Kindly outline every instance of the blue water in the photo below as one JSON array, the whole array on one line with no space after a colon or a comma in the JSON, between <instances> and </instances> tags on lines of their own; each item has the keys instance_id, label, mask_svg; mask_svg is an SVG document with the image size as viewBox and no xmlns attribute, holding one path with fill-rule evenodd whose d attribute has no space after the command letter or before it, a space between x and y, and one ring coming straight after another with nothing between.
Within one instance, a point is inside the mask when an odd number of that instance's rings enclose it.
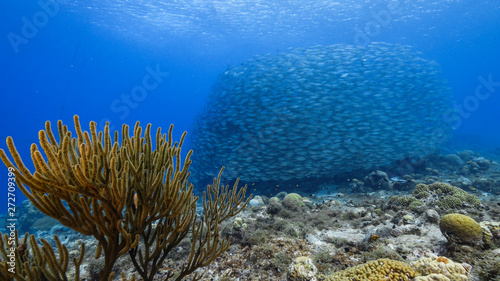
<instances>
[{"instance_id":1,"label":"blue water","mask_svg":"<svg viewBox=\"0 0 500 281\"><path fill-rule=\"evenodd\" d=\"M256 0L207 1L5 1L1 2L0 77L0 148L6 149L5 137L12 136L26 164L32 169L29 151L30 145L38 141L38 131L44 128L44 122L62 120L72 128L72 116L78 114L85 129L91 120L97 121L100 129L107 120L115 130L123 123L134 124L136 120L165 128L175 123L174 137L179 138L182 132L189 129L196 115L202 108L216 77L230 65L241 63L255 55L283 50L289 47L305 47L340 43L361 45L376 41L411 45L425 57L439 62L453 92L453 100L460 112L454 123L453 149L464 148L486 151L500 147L500 51L500 1L492 1L410 1L262 1ZM0 213L7 211L7 169L0 173ZM147 79L148 90L137 92ZM25 198L17 191L16 204ZM187 142L185 151L191 148Z\"/></svg>"}]
</instances>

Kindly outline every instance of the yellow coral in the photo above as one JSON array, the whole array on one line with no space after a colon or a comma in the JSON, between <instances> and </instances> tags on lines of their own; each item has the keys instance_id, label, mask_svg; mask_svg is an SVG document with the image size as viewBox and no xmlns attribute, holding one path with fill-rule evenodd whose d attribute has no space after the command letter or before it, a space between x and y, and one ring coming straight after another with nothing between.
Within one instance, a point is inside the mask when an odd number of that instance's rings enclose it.
<instances>
[{"instance_id":1,"label":"yellow coral","mask_svg":"<svg viewBox=\"0 0 500 281\"><path fill-rule=\"evenodd\" d=\"M476 245L481 244L483 236L483 232L481 226L473 219L465 215L458 214L454 213L455 214L449 214L442 217L440 223L440 228L443 235L451 242L462 243Z\"/></svg>"},{"instance_id":2,"label":"yellow coral","mask_svg":"<svg viewBox=\"0 0 500 281\"><path fill-rule=\"evenodd\" d=\"M36 171L32 173L24 164L12 138L7 137L7 145L14 162L7 155L6 151L0 148L0 158L15 175L17 185L26 197L44 214L58 220L64 225L85 235L92 235L97 240L96 259L104 253L104 265L99 274L100 280L110 280L114 274L113 267L119 257L128 253L135 268L144 280L152 280L170 251L176 248L190 233L191 249L175 280L181 280L198 268L207 266L229 248L229 239L220 236L220 226L222 222L239 213L249 202L244 200L246 188L237 189L238 179L231 190L221 184L222 170L203 194L203 215L198 219L196 202L199 198L193 194L194 186L188 182L191 151L181 160L181 149L186 133L182 135L179 142L174 142L172 136L173 124L166 135L158 128L155 140L151 135L151 124L147 125L143 135L143 129L137 121L131 138L128 125L123 125L121 136L117 131L112 136L108 122L102 131L98 133L96 122L90 122L90 132L83 132L78 116L74 116L76 138L60 120L58 124L59 142L52 131L51 123L47 121L45 130L39 132L41 151L35 143L31 147L31 154ZM200 273L194 273L193 280L201 279ZM167 280L173 276L174 272L168 272Z\"/></svg>"},{"instance_id":3,"label":"yellow coral","mask_svg":"<svg viewBox=\"0 0 500 281\"><path fill-rule=\"evenodd\" d=\"M380 259L373 261L337 272L326 278L325 281L343 281L347 280L352 281L387 280L399 281L397 280L441 281L469 281L468 275L471 267L467 264L456 263L445 257L432 255L432 256L422 258L410 265L406 264L402 262L388 259Z\"/></svg>"},{"instance_id":4,"label":"yellow coral","mask_svg":"<svg viewBox=\"0 0 500 281\"><path fill-rule=\"evenodd\" d=\"M388 259L380 259L353 267L347 269L333 274L327 277L326 281L359 280L391 280L396 281L401 280L409 280L416 276L416 272L408 265L402 262Z\"/></svg>"}]
</instances>

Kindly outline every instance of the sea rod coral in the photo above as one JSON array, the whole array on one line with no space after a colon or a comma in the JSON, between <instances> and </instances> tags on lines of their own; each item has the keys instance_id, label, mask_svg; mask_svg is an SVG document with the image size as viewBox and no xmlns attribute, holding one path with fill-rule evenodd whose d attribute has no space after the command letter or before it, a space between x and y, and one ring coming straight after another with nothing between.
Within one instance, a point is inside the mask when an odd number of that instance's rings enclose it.
<instances>
[{"instance_id":1,"label":"sea rod coral","mask_svg":"<svg viewBox=\"0 0 500 281\"><path fill-rule=\"evenodd\" d=\"M108 280L113 277L112 269L117 259L128 252L139 275L145 280L152 280L169 253L190 233L191 252L179 272L168 272L166 279L181 280L199 268L209 264L229 247L229 239L221 239L219 226L221 222L237 214L247 205L249 198L245 200L246 186L238 190L237 181L232 188L221 186L222 169L203 195L204 216L199 220L196 211L197 198L193 193L193 185L188 182L191 151L187 153L185 160L181 160L181 149L186 133L183 134L179 142L172 142L172 124L167 134L162 134L161 127L157 130L155 143L151 135L151 124L147 125L143 136L141 127L136 123L131 138L128 125L123 125L121 133L115 132L112 139L107 123L103 132L97 132L95 121L90 123L90 132L83 132L77 115L74 119L76 134L75 138L62 121L58 122L59 143L53 133L50 122L46 122L45 130L39 132L40 145L45 155L46 160L36 144L31 145L31 154L36 171L32 173L23 163L11 137L7 137L7 145L14 162L10 160L5 151L0 148L0 156L5 165L13 168L19 188L42 213L56 219L62 224L83 234L93 236L98 242L96 258L104 254L104 266L99 275L101 280ZM198 280L202 277L195 274L192 279Z\"/></svg>"},{"instance_id":2,"label":"sea rod coral","mask_svg":"<svg viewBox=\"0 0 500 281\"><path fill-rule=\"evenodd\" d=\"M85 251L85 245L82 243L78 258L73 258L74 274L73 278L68 274L70 255L66 247L60 241L57 235L54 238L58 255L56 255L53 246L45 239L39 239L43 247L40 247L34 235L25 234L23 239L20 238L16 229L13 234L2 234L0 231L0 256L3 260L9 262L0 262L0 280L32 281L35 280L50 280L65 281L69 280L80 281L79 274Z\"/></svg>"}]
</instances>

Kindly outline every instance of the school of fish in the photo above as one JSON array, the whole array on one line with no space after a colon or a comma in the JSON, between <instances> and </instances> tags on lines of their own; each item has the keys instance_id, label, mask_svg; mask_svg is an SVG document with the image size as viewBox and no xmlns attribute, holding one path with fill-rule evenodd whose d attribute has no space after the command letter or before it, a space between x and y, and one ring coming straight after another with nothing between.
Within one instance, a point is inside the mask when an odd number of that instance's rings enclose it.
<instances>
[{"instance_id":1,"label":"school of fish","mask_svg":"<svg viewBox=\"0 0 500 281\"><path fill-rule=\"evenodd\" d=\"M380 43L373 43L367 46L336 45L305 48L289 48L285 52L255 57L239 65L233 66L220 75L211 92L204 110L198 115L193 126L190 141L194 150L192 170L195 177L214 177L222 166L226 166L225 179L239 178L245 181L257 181L299 179L330 176L360 169L372 169L406 157L429 154L443 143L451 132L451 127L446 118L451 109L451 93L437 63L423 58L409 46Z\"/></svg>"}]
</instances>

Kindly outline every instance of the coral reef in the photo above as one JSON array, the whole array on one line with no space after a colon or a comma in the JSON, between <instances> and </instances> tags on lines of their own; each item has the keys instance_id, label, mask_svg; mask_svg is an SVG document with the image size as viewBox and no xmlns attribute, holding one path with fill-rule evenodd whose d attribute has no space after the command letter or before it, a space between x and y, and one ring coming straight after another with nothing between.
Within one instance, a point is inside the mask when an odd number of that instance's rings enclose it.
<instances>
[{"instance_id":1,"label":"coral reef","mask_svg":"<svg viewBox=\"0 0 500 281\"><path fill-rule=\"evenodd\" d=\"M418 184L410 197L406 196L394 196L390 199L389 203L408 207L410 210L414 210L418 209L422 210L432 208L436 206L440 208L437 209L441 215L460 210L470 210L476 212L481 209L481 203L477 196L468 193L461 189L445 183L438 182L427 185L425 184Z\"/></svg>"},{"instance_id":2,"label":"coral reef","mask_svg":"<svg viewBox=\"0 0 500 281\"><path fill-rule=\"evenodd\" d=\"M500 250L499 252L498 250L488 255L485 255L485 258L481 260L481 263L476 267L480 269L479 271L478 269L478 274L481 279L481 280L496 281L500 281Z\"/></svg>"},{"instance_id":3,"label":"coral reef","mask_svg":"<svg viewBox=\"0 0 500 281\"><path fill-rule=\"evenodd\" d=\"M463 165L464 162L458 155L454 154L448 154L443 157L444 161L445 161L449 164L453 166L459 166Z\"/></svg>"},{"instance_id":4,"label":"coral reef","mask_svg":"<svg viewBox=\"0 0 500 281\"><path fill-rule=\"evenodd\" d=\"M483 242L486 247L491 248L496 248L500 246L500 222L483 221L478 224L481 226L483 234Z\"/></svg>"},{"instance_id":5,"label":"coral reef","mask_svg":"<svg viewBox=\"0 0 500 281\"><path fill-rule=\"evenodd\" d=\"M100 280L107 280L113 276L113 266L120 257L128 253L136 270L144 280L152 280L170 252L188 236L192 244L191 250L181 268L176 272L169 272L166 277L180 280L201 267L205 267L229 248L229 239L220 237L219 229L222 222L237 214L248 204L249 198L245 201L246 186L238 190L236 181L232 189L220 185L223 168L203 196L203 216L200 220L196 214L198 197L193 195L193 185L188 182L191 151L181 160L181 148L186 132L182 135L181 140L174 143L172 139L173 126L170 126L168 134L162 134L160 127L157 131L155 143L151 137L151 123L146 126L144 137L138 121L135 125L132 138L129 134L129 127L123 124L121 136L116 131L112 142L108 123L102 132L97 132L95 122L90 122L90 132L82 132L78 116L74 116L74 120L77 138L73 138L66 125L58 121L59 144L52 132L50 122L46 122L45 130L39 133L40 144L47 159L34 143L31 147L31 154L37 172L31 173L23 163L12 139L7 137L7 144L15 164L6 156L5 150L0 150L0 157L6 166L14 169L17 185L34 206L47 216L57 219L60 223L85 235L92 235L98 242L95 259L104 254L104 264L99 274ZM201 279L200 273L194 273L193 280Z\"/></svg>"},{"instance_id":6,"label":"coral reef","mask_svg":"<svg viewBox=\"0 0 500 281\"><path fill-rule=\"evenodd\" d=\"M465 263L461 264L452 261L446 257L433 255L426 256L410 264L389 259L379 259L372 261L334 273L326 278L325 281L360 280L414 280L429 281L433 280L450 281L468 281L471 266Z\"/></svg>"},{"instance_id":7,"label":"coral reef","mask_svg":"<svg viewBox=\"0 0 500 281\"><path fill-rule=\"evenodd\" d=\"M1 257L4 262L0 262L0 280L35 281L35 280L62 281L72 280L76 281L80 281L80 266L82 263L85 252L85 245L81 244L80 250L75 253L73 259L69 254L67 248L61 243L57 235L54 238L56 244L57 254L47 240L41 238L40 240L42 247L39 246L34 235L25 234L23 239L20 239L17 230L5 235L0 232L0 251ZM69 262L72 258L74 272L70 272Z\"/></svg>"},{"instance_id":8,"label":"coral reef","mask_svg":"<svg viewBox=\"0 0 500 281\"><path fill-rule=\"evenodd\" d=\"M468 279L469 278L463 279L460 277L462 276L451 279L447 277L443 274L437 274L433 273L425 276L418 276L412 280L415 281L450 281L454 280L455 281L466 281L470 280Z\"/></svg>"},{"instance_id":9,"label":"coral reef","mask_svg":"<svg viewBox=\"0 0 500 281\"><path fill-rule=\"evenodd\" d=\"M283 280L294 278L288 273L293 261L300 257L309 257L317 270L313 278L323 281L330 275L381 259L389 259L406 264L416 273L414 280L451 280L451 275L457 280L500 281L500 250L499 246L500 199L492 193L499 188L500 166L491 161L491 166L488 170L465 176L459 173L461 166L452 166L445 162L442 156L437 154L425 158L425 168L403 176L392 177L390 170L386 171L390 178L391 189L359 188L355 193L351 188L353 182L364 183L352 178L336 182L321 183L316 190L304 191L302 182L298 181L290 187L284 187L284 183L277 183L260 195L238 215L220 223L220 238L231 239L231 246L211 263L194 271L188 280L196 274L204 280ZM482 247L461 242L450 244L439 228L440 218L450 212L437 205L439 190L447 192L447 185L434 190L419 189L429 194L420 199L411 194L411 187L421 184L426 187L438 182L473 182L485 177L492 191L474 190L472 185L459 185L479 199L482 204L478 207L466 201L455 212L469 216L480 224L482 235ZM50 238L57 233L62 246L67 247L69 261L66 273L70 281L75 275L75 268L71 260L80 256L81 246L85 244L85 256L80 267L80 279L97 280L104 266L104 257L93 259L99 243L92 237L82 235L59 225L52 226L39 214L29 201L21 207L30 215L19 216L19 225L37 226L36 237L44 237L54 249L55 257L60 257L56 242ZM192 250L192 234L188 235L167 254L163 263L157 263L158 271L153 280L175 279L178 275L171 277L172 273L181 272ZM130 281L137 272L129 255L125 255L118 259L113 268L114 281L122 280L120 274ZM146 251L146 244L139 242L137 256ZM471 153L468 160L462 159L465 164L478 158L477 153ZM450 274L454 270L462 272L459 264L468 274ZM369 173L363 171L355 176L362 179ZM157 231L159 225L152 223L150 230ZM398 183L407 184L404 188L394 188ZM290 203L284 203L284 199L288 194ZM198 204L198 213L203 211L202 205ZM154 243L149 249L156 250ZM6 259L0 254L1 262ZM34 222L30 216L37 217Z\"/></svg>"},{"instance_id":10,"label":"coral reef","mask_svg":"<svg viewBox=\"0 0 500 281\"><path fill-rule=\"evenodd\" d=\"M453 213L455 214L448 214L442 217L439 224L441 232L448 240L450 242L461 244L479 245L482 244L483 238L483 231L480 225L473 219L465 215L459 214Z\"/></svg>"},{"instance_id":11,"label":"coral reef","mask_svg":"<svg viewBox=\"0 0 500 281\"><path fill-rule=\"evenodd\" d=\"M433 255L428 256L430 257L424 257L413 263L411 265L418 273L421 277L417 277L413 280L432 280L455 281L468 281L471 267L467 264L457 263L445 257L441 256Z\"/></svg>"},{"instance_id":12,"label":"coral reef","mask_svg":"<svg viewBox=\"0 0 500 281\"><path fill-rule=\"evenodd\" d=\"M429 203L436 203L438 206L447 211L454 210L462 207L467 204L471 206L476 208L480 208L481 204L480 200L475 196L468 193L461 189L445 183L432 183L434 184L427 185L421 184L417 185L413 193L414 196L420 200L425 199L429 201Z\"/></svg>"},{"instance_id":13,"label":"coral reef","mask_svg":"<svg viewBox=\"0 0 500 281\"><path fill-rule=\"evenodd\" d=\"M301 256L294 259L291 265L289 266L287 279L291 281L316 281L317 268L310 257Z\"/></svg>"},{"instance_id":14,"label":"coral reef","mask_svg":"<svg viewBox=\"0 0 500 281\"><path fill-rule=\"evenodd\" d=\"M305 205L302 198L299 194L295 193L289 193L291 194L287 194L283 200L282 204L286 207L290 209L295 209L303 207Z\"/></svg>"},{"instance_id":15,"label":"coral reef","mask_svg":"<svg viewBox=\"0 0 500 281\"><path fill-rule=\"evenodd\" d=\"M416 276L416 271L411 267L403 262L387 259L380 259L353 267L347 269L333 274L324 280L329 281L358 280L372 280L376 281L381 280L391 280L398 281L409 280Z\"/></svg>"}]
</instances>

